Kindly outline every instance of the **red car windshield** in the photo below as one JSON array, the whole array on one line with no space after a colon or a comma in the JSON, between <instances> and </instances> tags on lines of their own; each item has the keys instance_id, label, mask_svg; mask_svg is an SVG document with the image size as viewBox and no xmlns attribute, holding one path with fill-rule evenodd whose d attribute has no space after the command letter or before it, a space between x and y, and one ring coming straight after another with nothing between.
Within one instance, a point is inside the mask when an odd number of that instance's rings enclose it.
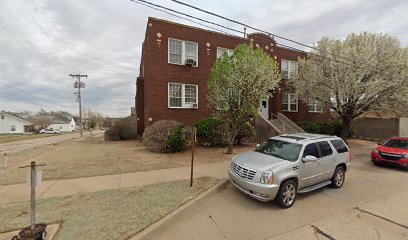
<instances>
[{"instance_id":1,"label":"red car windshield","mask_svg":"<svg viewBox=\"0 0 408 240\"><path fill-rule=\"evenodd\" d=\"M386 141L383 145L387 147L397 148L404 149L408 149L408 140L391 139L390 139Z\"/></svg>"}]
</instances>

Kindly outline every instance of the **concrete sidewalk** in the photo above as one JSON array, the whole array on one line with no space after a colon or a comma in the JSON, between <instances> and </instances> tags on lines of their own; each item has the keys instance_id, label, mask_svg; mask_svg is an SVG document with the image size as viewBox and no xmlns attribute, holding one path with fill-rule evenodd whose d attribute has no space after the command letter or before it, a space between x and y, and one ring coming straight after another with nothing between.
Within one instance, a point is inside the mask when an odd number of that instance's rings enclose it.
<instances>
[{"instance_id":1,"label":"concrete sidewalk","mask_svg":"<svg viewBox=\"0 0 408 240\"><path fill-rule=\"evenodd\" d=\"M140 186L163 182L190 179L190 167L181 167L179 168L164 169L141 172L119 174L81 178L44 181L37 188L37 195L39 199L57 196L71 195L76 193L93 192L104 190ZM6 185L0 186L0 203L23 201L29 200L30 193L30 189L27 183L22 184ZM224 161L219 163L205 164L194 166L194 178L201 177L211 177L221 179L227 177L227 167L230 161Z\"/></svg>"}]
</instances>

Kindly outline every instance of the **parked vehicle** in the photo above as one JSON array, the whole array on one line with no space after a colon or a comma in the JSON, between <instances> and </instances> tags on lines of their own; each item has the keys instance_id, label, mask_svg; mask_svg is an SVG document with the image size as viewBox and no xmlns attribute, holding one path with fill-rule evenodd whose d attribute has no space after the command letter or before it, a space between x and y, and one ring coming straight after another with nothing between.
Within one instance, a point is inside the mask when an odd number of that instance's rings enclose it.
<instances>
[{"instance_id":1,"label":"parked vehicle","mask_svg":"<svg viewBox=\"0 0 408 240\"><path fill-rule=\"evenodd\" d=\"M58 134L60 133L59 130L49 129L43 129L38 133L43 134Z\"/></svg>"},{"instance_id":2,"label":"parked vehicle","mask_svg":"<svg viewBox=\"0 0 408 240\"><path fill-rule=\"evenodd\" d=\"M382 164L386 164L401 167L408 169L408 137L392 137L387 139L384 143L379 143L379 146L372 151L371 155L371 159L373 163L377 165Z\"/></svg>"},{"instance_id":3,"label":"parked vehicle","mask_svg":"<svg viewBox=\"0 0 408 240\"><path fill-rule=\"evenodd\" d=\"M349 169L351 157L347 146L342 139L335 136L322 135L302 133L295 134L285 134L271 138L254 150L240 154L233 159L228 170L229 176L232 183L242 192L258 200L267 202L273 200L282 208L290 208L294 203L298 193L305 193L329 185L339 189L344 184L345 178L345 172Z\"/></svg>"}]
</instances>

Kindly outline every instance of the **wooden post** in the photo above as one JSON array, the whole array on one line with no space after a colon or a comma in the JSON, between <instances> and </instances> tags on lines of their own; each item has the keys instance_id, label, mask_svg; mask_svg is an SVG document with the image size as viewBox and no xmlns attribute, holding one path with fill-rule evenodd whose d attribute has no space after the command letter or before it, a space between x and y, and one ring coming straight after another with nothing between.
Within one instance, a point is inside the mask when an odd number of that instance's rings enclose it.
<instances>
[{"instance_id":1,"label":"wooden post","mask_svg":"<svg viewBox=\"0 0 408 240\"><path fill-rule=\"evenodd\" d=\"M193 127L192 138L192 149L191 166L191 170L190 183L190 187L192 187L193 183L193 172L194 156L195 145L196 137L196 129L197 128Z\"/></svg>"},{"instance_id":2,"label":"wooden post","mask_svg":"<svg viewBox=\"0 0 408 240\"><path fill-rule=\"evenodd\" d=\"M36 174L35 165L35 161L32 161L31 164L31 230L34 230L35 226L35 188Z\"/></svg>"}]
</instances>

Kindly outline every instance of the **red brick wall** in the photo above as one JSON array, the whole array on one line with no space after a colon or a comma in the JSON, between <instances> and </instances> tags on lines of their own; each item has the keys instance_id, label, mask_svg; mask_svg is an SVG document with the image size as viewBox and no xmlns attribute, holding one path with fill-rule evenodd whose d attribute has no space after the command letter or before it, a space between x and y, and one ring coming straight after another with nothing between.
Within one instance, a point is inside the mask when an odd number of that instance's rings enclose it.
<instances>
[{"instance_id":1,"label":"red brick wall","mask_svg":"<svg viewBox=\"0 0 408 240\"><path fill-rule=\"evenodd\" d=\"M137 94L137 107L138 116L143 116L143 124L139 124L139 126L147 127L156 121L164 119L170 119L191 125L196 121L203 118L211 116L213 112L208 106L206 97L207 93L206 83L210 75L211 69L216 59L216 53L217 47L234 49L236 45L244 43L252 42L254 47L258 46L268 53L280 63L280 59L297 60L298 57L305 57L303 53L282 48L277 47L275 41L269 37L263 34L250 34L247 38L243 38L225 35L152 18L149 18L147 27L142 56L142 62L144 70L144 76L143 87L144 97L138 85ZM168 108L168 82L194 84L198 85L198 109L172 109ZM198 67L193 67L182 65L168 64L168 38L173 38L198 43ZM299 105L299 113L287 114L287 116L294 120L305 119L321 120L326 118L326 114L312 114L307 112L307 106ZM281 94L270 99L270 109L274 112L281 112ZM139 99L143 99L144 106L142 115L141 107L142 101ZM209 43L209 48L205 45Z\"/></svg>"}]
</instances>

